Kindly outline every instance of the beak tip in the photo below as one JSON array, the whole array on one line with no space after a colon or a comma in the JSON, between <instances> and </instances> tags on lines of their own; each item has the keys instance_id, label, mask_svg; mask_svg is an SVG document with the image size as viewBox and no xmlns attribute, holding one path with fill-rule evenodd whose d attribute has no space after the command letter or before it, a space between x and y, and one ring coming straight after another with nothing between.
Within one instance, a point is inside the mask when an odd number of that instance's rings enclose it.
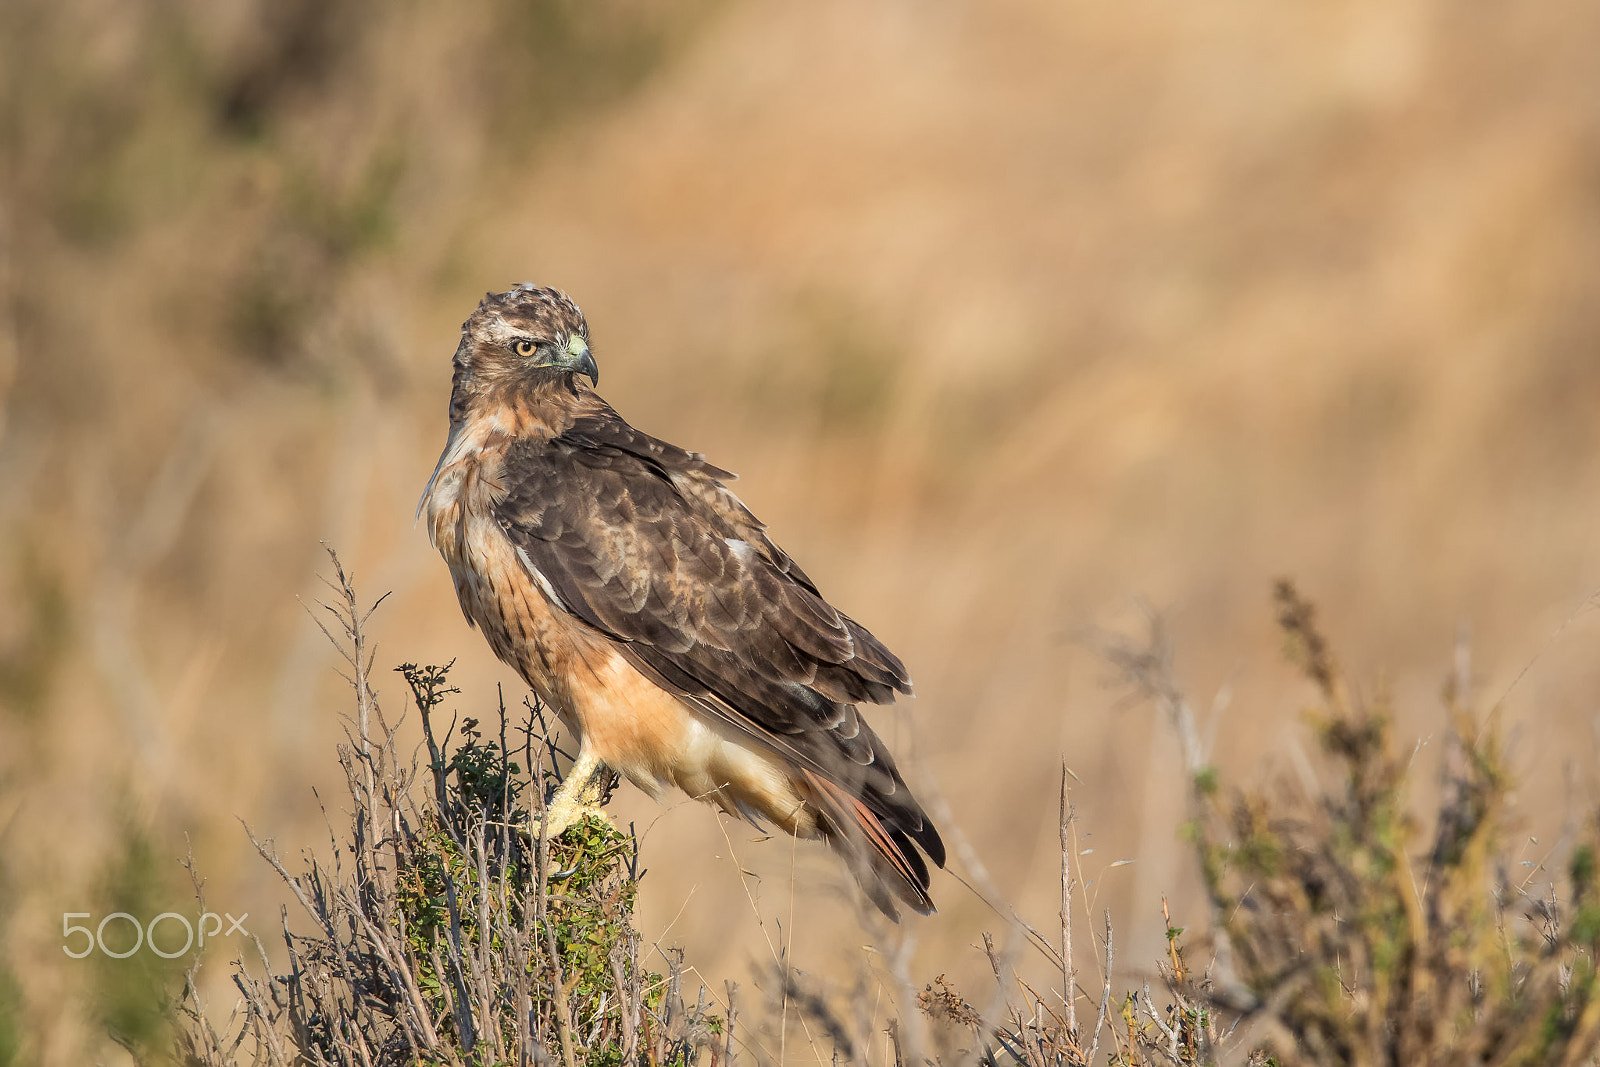
<instances>
[{"instance_id":1,"label":"beak tip","mask_svg":"<svg viewBox=\"0 0 1600 1067\"><path fill-rule=\"evenodd\" d=\"M573 373L587 375L594 385L598 384L598 368L587 343L581 336L575 336L568 340L565 364Z\"/></svg>"}]
</instances>

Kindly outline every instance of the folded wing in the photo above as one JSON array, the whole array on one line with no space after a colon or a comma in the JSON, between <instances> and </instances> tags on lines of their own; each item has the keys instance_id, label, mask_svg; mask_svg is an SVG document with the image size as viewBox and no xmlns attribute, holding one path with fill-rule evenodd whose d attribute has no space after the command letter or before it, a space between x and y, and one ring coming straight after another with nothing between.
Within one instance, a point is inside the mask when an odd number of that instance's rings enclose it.
<instances>
[{"instance_id":1,"label":"folded wing","mask_svg":"<svg viewBox=\"0 0 1600 1067\"><path fill-rule=\"evenodd\" d=\"M937 832L909 792L883 744L857 714L856 703L887 703L912 688L902 663L865 628L831 606L722 481L733 477L689 452L638 432L608 409L579 418L566 432L547 440L524 440L511 447L505 458L506 494L496 507L497 518L533 576L565 610L618 642L624 654L649 676L754 743L780 755L814 786L813 795L835 832L865 845L867 859L901 899L920 911L930 910L927 868L911 841L942 867L945 853Z\"/></svg>"}]
</instances>

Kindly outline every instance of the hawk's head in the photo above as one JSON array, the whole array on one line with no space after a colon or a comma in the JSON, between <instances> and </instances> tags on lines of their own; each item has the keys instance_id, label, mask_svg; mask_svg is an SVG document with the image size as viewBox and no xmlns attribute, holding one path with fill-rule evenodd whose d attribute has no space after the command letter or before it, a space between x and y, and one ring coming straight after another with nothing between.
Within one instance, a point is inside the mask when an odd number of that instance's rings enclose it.
<instances>
[{"instance_id":1,"label":"hawk's head","mask_svg":"<svg viewBox=\"0 0 1600 1067\"><path fill-rule=\"evenodd\" d=\"M581 373L598 382L598 369L589 348L587 324L578 306L559 290L525 282L504 293L487 295L464 325L455 358L453 407L465 394L540 382Z\"/></svg>"}]
</instances>

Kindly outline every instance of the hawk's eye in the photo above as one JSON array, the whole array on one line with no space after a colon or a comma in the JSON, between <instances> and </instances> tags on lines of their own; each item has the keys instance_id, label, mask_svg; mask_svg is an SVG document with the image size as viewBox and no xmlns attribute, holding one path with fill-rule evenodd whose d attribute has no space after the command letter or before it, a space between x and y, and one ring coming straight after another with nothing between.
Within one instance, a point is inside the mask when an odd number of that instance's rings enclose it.
<instances>
[{"instance_id":1,"label":"hawk's eye","mask_svg":"<svg viewBox=\"0 0 1600 1067\"><path fill-rule=\"evenodd\" d=\"M537 344L533 341L524 339L516 341L513 346L514 352L521 357L530 357L537 351Z\"/></svg>"}]
</instances>

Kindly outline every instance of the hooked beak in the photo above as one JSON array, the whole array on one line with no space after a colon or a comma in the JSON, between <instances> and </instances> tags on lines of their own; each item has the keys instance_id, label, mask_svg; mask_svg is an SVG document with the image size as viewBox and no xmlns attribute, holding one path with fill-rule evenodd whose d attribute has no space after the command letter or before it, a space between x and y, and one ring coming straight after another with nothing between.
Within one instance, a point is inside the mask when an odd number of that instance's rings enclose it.
<instances>
[{"instance_id":1,"label":"hooked beak","mask_svg":"<svg viewBox=\"0 0 1600 1067\"><path fill-rule=\"evenodd\" d=\"M569 341L568 350L570 358L567 368L574 372L584 374L590 377L592 384L598 385L598 368L587 344L582 337L575 336Z\"/></svg>"}]
</instances>

